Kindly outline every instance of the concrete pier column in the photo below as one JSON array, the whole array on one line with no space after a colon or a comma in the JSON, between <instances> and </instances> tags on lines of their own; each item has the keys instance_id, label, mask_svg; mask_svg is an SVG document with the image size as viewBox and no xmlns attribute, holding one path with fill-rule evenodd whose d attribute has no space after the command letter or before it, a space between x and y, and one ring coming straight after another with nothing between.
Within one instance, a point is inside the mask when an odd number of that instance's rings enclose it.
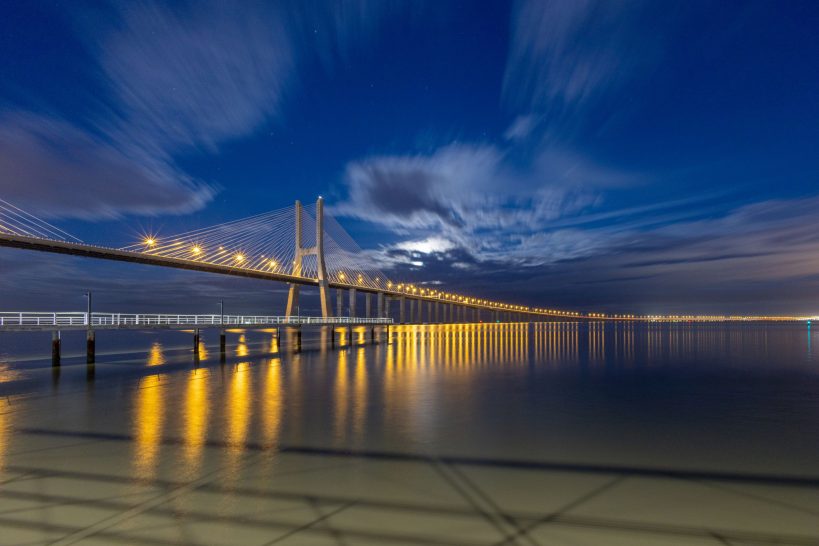
<instances>
[{"instance_id":1,"label":"concrete pier column","mask_svg":"<svg viewBox=\"0 0 819 546\"><path fill-rule=\"evenodd\" d=\"M336 289L336 316L340 317L344 315L343 310L343 289Z\"/></svg>"},{"instance_id":2,"label":"concrete pier column","mask_svg":"<svg viewBox=\"0 0 819 546\"><path fill-rule=\"evenodd\" d=\"M427 322L429 323L433 323L434 321L434 313L433 308L434 302L431 300L427 302Z\"/></svg>"},{"instance_id":3,"label":"concrete pier column","mask_svg":"<svg viewBox=\"0 0 819 546\"><path fill-rule=\"evenodd\" d=\"M479 313L477 308L474 308L473 311L473 322L479 322Z\"/></svg>"},{"instance_id":4,"label":"concrete pier column","mask_svg":"<svg viewBox=\"0 0 819 546\"><path fill-rule=\"evenodd\" d=\"M353 288L349 290L349 301L348 316L353 317L357 316L357 310L356 301L357 289Z\"/></svg>"},{"instance_id":5,"label":"concrete pier column","mask_svg":"<svg viewBox=\"0 0 819 546\"><path fill-rule=\"evenodd\" d=\"M365 294L365 317L367 318L371 318L372 314L371 313L372 309L371 308L371 298L372 294L368 292L368 293Z\"/></svg>"},{"instance_id":6,"label":"concrete pier column","mask_svg":"<svg viewBox=\"0 0 819 546\"><path fill-rule=\"evenodd\" d=\"M383 317L386 318L391 316L391 304L392 298L386 297L384 299L384 313Z\"/></svg>"},{"instance_id":7,"label":"concrete pier column","mask_svg":"<svg viewBox=\"0 0 819 546\"><path fill-rule=\"evenodd\" d=\"M87 340L86 346L87 352L87 363L95 363L95 331L91 329L88 329L86 338Z\"/></svg>"},{"instance_id":8,"label":"concrete pier column","mask_svg":"<svg viewBox=\"0 0 819 546\"><path fill-rule=\"evenodd\" d=\"M387 316L387 312L385 306L385 296L383 292L378 292L377 297L377 318L383 318Z\"/></svg>"},{"instance_id":9,"label":"concrete pier column","mask_svg":"<svg viewBox=\"0 0 819 546\"><path fill-rule=\"evenodd\" d=\"M399 301L399 323L404 324L406 321L406 299L404 296L400 296Z\"/></svg>"},{"instance_id":10,"label":"concrete pier column","mask_svg":"<svg viewBox=\"0 0 819 546\"><path fill-rule=\"evenodd\" d=\"M52 366L59 366L61 358L61 340L60 331L52 331Z\"/></svg>"},{"instance_id":11,"label":"concrete pier column","mask_svg":"<svg viewBox=\"0 0 819 546\"><path fill-rule=\"evenodd\" d=\"M409 322L411 323L415 321L415 300L411 298L409 300Z\"/></svg>"}]
</instances>

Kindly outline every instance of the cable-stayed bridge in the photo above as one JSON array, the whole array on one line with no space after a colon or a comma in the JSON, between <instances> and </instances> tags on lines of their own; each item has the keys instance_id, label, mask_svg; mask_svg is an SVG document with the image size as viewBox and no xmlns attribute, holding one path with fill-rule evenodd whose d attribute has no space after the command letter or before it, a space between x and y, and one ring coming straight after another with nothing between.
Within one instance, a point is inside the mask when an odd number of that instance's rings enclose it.
<instances>
[{"instance_id":1,"label":"cable-stayed bridge","mask_svg":"<svg viewBox=\"0 0 819 546\"><path fill-rule=\"evenodd\" d=\"M402 323L555 320L611 320L624 321L647 320L712 321L735 320L808 320L813 317L717 316L644 316L624 314L585 313L496 301L390 278L378 269L372 256L362 249L335 219L324 212L323 200L319 198L315 204L304 206L297 202L292 206L249 217L174 235L148 234L140 241L118 248L105 247L84 242L53 225L7 202L0 199L0 246L72 255L284 282L290 285L288 300L284 316L299 315L300 286L318 287L323 317L395 318ZM360 293L364 301L363 310L358 299ZM335 291L335 306L331 294Z\"/></svg>"}]
</instances>

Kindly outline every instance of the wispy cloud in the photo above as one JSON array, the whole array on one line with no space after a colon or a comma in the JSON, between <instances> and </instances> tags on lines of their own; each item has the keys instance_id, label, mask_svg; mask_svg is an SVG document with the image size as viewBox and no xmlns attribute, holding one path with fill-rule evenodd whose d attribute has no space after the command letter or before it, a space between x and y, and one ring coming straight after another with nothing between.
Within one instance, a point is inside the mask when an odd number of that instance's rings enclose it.
<instances>
[{"instance_id":1,"label":"wispy cloud","mask_svg":"<svg viewBox=\"0 0 819 546\"><path fill-rule=\"evenodd\" d=\"M571 126L581 123L580 113L594 101L615 90L633 78L637 69L649 66L660 57L661 45L656 28L664 24L665 19L659 11L659 6L646 2L600 2L589 0L559 1L519 0L513 9L511 20L511 39L503 85L504 100L512 111L524 113L518 120L529 120L532 112L538 113L546 128L564 124ZM522 126L516 121L509 129L510 136L520 135Z\"/></svg>"},{"instance_id":2,"label":"wispy cloud","mask_svg":"<svg viewBox=\"0 0 819 546\"><path fill-rule=\"evenodd\" d=\"M205 207L218 190L212 182L193 179L175 164L181 153L216 152L221 144L253 133L277 114L293 72L291 40L279 8L257 3L236 6L210 0L170 6L151 1L114 4L92 27L77 23L99 75L97 109L86 114L19 111L8 105L0 123L0 136L5 144L0 153L0 173L4 196L40 214L51 216L95 218L134 214L158 215L186 213Z\"/></svg>"},{"instance_id":3,"label":"wispy cloud","mask_svg":"<svg viewBox=\"0 0 819 546\"><path fill-rule=\"evenodd\" d=\"M124 214L180 214L200 209L213 198L215 190L211 185L194 181L168 163L140 155L141 161L116 144L97 137L57 118L17 113L0 115L0 183L3 198L28 210L49 217L79 217L94 219L115 217Z\"/></svg>"},{"instance_id":4,"label":"wispy cloud","mask_svg":"<svg viewBox=\"0 0 819 546\"><path fill-rule=\"evenodd\" d=\"M108 30L101 32L93 43L108 84L116 97L116 105L121 115L119 139L134 139L138 145L168 151L183 147L203 146L213 148L225 141L246 135L278 112L293 64L293 53L281 14L263 3L234 5L212 1L190 3L182 8L155 3L122 4L118 12L120 20Z\"/></svg>"}]
</instances>

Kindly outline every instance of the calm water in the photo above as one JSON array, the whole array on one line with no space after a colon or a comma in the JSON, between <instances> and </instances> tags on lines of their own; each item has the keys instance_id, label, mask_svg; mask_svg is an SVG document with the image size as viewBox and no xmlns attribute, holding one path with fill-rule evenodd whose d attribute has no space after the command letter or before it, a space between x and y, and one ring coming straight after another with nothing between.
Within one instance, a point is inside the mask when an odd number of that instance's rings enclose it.
<instances>
[{"instance_id":1,"label":"calm water","mask_svg":"<svg viewBox=\"0 0 819 546\"><path fill-rule=\"evenodd\" d=\"M0 527L35 543L74 537L81 541L140 540L207 544L220 542L218 531L196 531L195 501L167 510L152 506L143 513L103 488L88 519L64 516L54 503L83 504L69 493L40 486L41 497L11 487L28 476L79 481L92 492L117 476L123 488L162 486L156 495L169 495L167 483L198 489L203 481L226 487L205 505L212 517L226 518L220 528L246 527L256 512L233 513L248 493L235 484L253 486L303 504L305 522L271 517L247 543L262 543L282 537L282 544L476 543L567 544L645 543L650 544L774 543L819 544L819 358L813 353L819 340L806 324L747 324L713 325L561 323L393 327L391 340L370 344L369 330L354 330L352 344L329 349L326 332L305 333L301 354L271 332L230 332L227 359L221 363L215 334L206 332L196 362L186 333L98 332L96 366L84 363L83 333L64 335L62 366L51 368L49 334L5 334L0 337L0 470L12 481L0 486ZM290 474L290 465L307 468L352 465L339 476L312 479L300 469L292 485L276 477ZM432 525L423 507L431 503L457 512L465 521ZM363 510L398 511L394 525L378 524ZM723 487L743 488L741 498L714 500ZM421 465L436 470L407 480L416 470L388 465ZM146 522L164 517L169 521L145 535ZM555 495L554 506L535 509L541 496ZM400 481L415 497L394 491ZM406 524L407 513L424 523ZM481 533L464 522L490 529Z\"/></svg>"}]
</instances>

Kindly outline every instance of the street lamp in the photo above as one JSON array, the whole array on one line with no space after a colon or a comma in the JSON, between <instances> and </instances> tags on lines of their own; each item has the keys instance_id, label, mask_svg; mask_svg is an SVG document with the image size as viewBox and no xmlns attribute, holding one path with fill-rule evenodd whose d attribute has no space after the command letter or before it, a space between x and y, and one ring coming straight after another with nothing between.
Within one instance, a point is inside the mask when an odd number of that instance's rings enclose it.
<instances>
[{"instance_id":1,"label":"street lamp","mask_svg":"<svg viewBox=\"0 0 819 546\"><path fill-rule=\"evenodd\" d=\"M92 301L92 293L89 289L84 295L87 299L87 305L86 324L90 326L91 324Z\"/></svg>"}]
</instances>

